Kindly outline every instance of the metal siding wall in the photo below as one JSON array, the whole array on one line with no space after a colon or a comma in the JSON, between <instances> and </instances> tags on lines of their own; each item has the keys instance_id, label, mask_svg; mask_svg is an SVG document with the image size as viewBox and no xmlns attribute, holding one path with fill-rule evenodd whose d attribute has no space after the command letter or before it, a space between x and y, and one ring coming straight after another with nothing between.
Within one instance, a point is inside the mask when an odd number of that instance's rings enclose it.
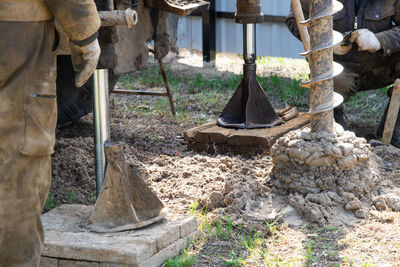
<instances>
[{"instance_id":1,"label":"metal siding wall","mask_svg":"<svg viewBox=\"0 0 400 267\"><path fill-rule=\"evenodd\" d=\"M300 58L299 53L303 51L301 43L295 38L291 34L284 23L277 23L265 22L257 25L257 55L266 56ZM242 25L236 23L231 19L218 19L216 24L217 40L217 52L230 52L242 54L243 50L242 37ZM184 17L180 19L178 29L178 47L184 48L202 50L202 23L200 17ZM266 15L286 16L290 8L290 0L261 0L262 8L262 12ZM232 0L216 0L216 11L236 12L236 1Z\"/></svg>"}]
</instances>

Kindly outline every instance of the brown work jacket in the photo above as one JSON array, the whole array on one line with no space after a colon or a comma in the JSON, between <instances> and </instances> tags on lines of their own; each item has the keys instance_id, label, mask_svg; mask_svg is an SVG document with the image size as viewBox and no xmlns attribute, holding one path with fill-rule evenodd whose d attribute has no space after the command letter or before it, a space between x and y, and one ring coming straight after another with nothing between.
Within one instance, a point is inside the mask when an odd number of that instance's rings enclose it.
<instances>
[{"instance_id":1,"label":"brown work jacket","mask_svg":"<svg viewBox=\"0 0 400 267\"><path fill-rule=\"evenodd\" d=\"M335 61L342 62L352 62L357 64L363 68L373 68L379 65L397 61L400 49L400 0L360 0L359 10L356 15L354 4L354 0L337 0L343 4L344 8L333 16L334 23L333 28L337 31L342 33L362 28L366 28L375 33L383 48L375 53L365 52L358 52L358 46L355 44L350 52L343 56L334 56ZM300 39L300 36L293 11L291 10L286 20L286 24L293 35ZM312 0L301 0L303 10L306 20L309 16L309 5ZM395 58L390 56L396 53Z\"/></svg>"},{"instance_id":2,"label":"brown work jacket","mask_svg":"<svg viewBox=\"0 0 400 267\"><path fill-rule=\"evenodd\" d=\"M84 40L96 33L100 25L100 19L99 19L96 6L93 0L9 0L0 0L0 22L32 22L47 21L52 19L55 17L69 38L76 41Z\"/></svg>"}]
</instances>

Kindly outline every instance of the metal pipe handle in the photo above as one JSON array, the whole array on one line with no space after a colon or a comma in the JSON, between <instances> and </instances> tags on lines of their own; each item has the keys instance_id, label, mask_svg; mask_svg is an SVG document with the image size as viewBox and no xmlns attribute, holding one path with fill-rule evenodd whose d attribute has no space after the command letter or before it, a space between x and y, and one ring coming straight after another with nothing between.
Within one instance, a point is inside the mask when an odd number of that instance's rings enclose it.
<instances>
[{"instance_id":1,"label":"metal pipe handle","mask_svg":"<svg viewBox=\"0 0 400 267\"><path fill-rule=\"evenodd\" d=\"M130 28L134 26L138 23L138 16L136 11L129 8L125 10L101 11L99 12L99 16L101 20L101 26L107 27L114 26L126 26Z\"/></svg>"}]
</instances>

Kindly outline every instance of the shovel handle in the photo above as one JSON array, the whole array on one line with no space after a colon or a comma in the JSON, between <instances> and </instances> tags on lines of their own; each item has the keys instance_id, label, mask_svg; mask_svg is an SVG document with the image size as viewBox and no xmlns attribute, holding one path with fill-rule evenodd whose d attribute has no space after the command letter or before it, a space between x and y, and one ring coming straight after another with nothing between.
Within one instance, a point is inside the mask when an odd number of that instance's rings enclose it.
<instances>
[{"instance_id":1,"label":"shovel handle","mask_svg":"<svg viewBox=\"0 0 400 267\"><path fill-rule=\"evenodd\" d=\"M395 80L395 86L394 86L387 114L386 120L382 137L382 143L386 144L390 144L392 137L397 118L400 106L400 79Z\"/></svg>"},{"instance_id":2,"label":"shovel handle","mask_svg":"<svg viewBox=\"0 0 400 267\"><path fill-rule=\"evenodd\" d=\"M303 12L301 5L300 0L291 0L292 8L293 11L295 15L295 17L300 35L305 51L307 51L311 50L310 39L309 33L307 27L301 24L300 22L305 20Z\"/></svg>"}]
</instances>

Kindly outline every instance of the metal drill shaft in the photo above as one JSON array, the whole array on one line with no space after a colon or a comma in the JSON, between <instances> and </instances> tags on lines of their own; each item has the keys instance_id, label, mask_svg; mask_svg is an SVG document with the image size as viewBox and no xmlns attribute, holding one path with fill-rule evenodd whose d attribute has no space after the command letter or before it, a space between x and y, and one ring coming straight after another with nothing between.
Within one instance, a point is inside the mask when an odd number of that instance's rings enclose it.
<instances>
[{"instance_id":1,"label":"metal drill shaft","mask_svg":"<svg viewBox=\"0 0 400 267\"><path fill-rule=\"evenodd\" d=\"M335 0L312 0L310 7L310 19L300 22L308 27L310 39L310 50L302 54L308 57L310 69L310 81L302 85L310 88L310 110L307 114L311 116L311 132L322 132L330 134L334 134L334 128L333 109L342 103L343 99L339 94L333 92L333 77L341 73L343 69L339 64L333 62L333 47L342 40L342 36L333 30L333 20L332 15L344 7Z\"/></svg>"},{"instance_id":2,"label":"metal drill shaft","mask_svg":"<svg viewBox=\"0 0 400 267\"><path fill-rule=\"evenodd\" d=\"M94 84L93 97L94 101L93 108L94 125L95 149L96 180L96 192L98 196L102 187L105 175L106 162L105 149L105 143L110 140L110 125L108 107L109 102L108 79L108 71L103 69L99 69L94 72Z\"/></svg>"},{"instance_id":3,"label":"metal drill shaft","mask_svg":"<svg viewBox=\"0 0 400 267\"><path fill-rule=\"evenodd\" d=\"M244 52L243 55L245 63L246 64L251 64L255 63L256 57L256 24L243 24L243 48Z\"/></svg>"},{"instance_id":4,"label":"metal drill shaft","mask_svg":"<svg viewBox=\"0 0 400 267\"><path fill-rule=\"evenodd\" d=\"M328 16L321 18L317 23L313 22L311 27L309 27L310 39L311 48L319 46L322 42L330 44L333 40L332 37L333 21L332 16ZM333 52L332 48L327 48L327 49L319 51L310 55L310 71L311 79L325 73L331 73L333 69ZM310 105L311 109L328 102L333 98L333 79L329 79L318 83L315 83L310 86ZM312 132L324 132L333 133L334 130L333 125L334 121L333 116L333 109L315 114L311 118L311 128ZM325 8L332 5L332 0L314 0L310 12L311 16L320 13Z\"/></svg>"}]
</instances>

